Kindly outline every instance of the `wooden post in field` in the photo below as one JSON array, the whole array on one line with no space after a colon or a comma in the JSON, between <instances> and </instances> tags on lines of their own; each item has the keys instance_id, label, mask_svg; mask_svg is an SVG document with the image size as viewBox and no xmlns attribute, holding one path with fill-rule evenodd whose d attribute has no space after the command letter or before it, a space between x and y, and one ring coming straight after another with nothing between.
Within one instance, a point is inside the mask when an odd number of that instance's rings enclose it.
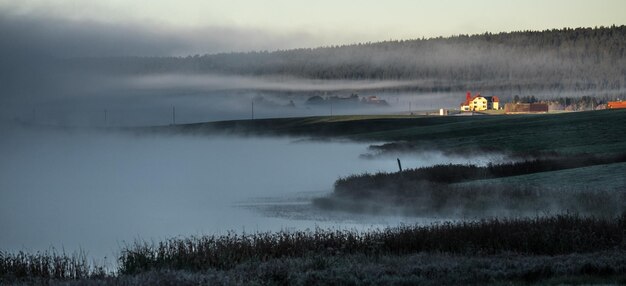
<instances>
[{"instance_id":1,"label":"wooden post in field","mask_svg":"<svg viewBox=\"0 0 626 286\"><path fill-rule=\"evenodd\" d=\"M172 125L176 125L176 117L175 106L172 106Z\"/></svg>"},{"instance_id":2,"label":"wooden post in field","mask_svg":"<svg viewBox=\"0 0 626 286\"><path fill-rule=\"evenodd\" d=\"M400 172L404 171L402 169L401 162L399 158L397 158L398 168L399 166L399 172Z\"/></svg>"}]
</instances>

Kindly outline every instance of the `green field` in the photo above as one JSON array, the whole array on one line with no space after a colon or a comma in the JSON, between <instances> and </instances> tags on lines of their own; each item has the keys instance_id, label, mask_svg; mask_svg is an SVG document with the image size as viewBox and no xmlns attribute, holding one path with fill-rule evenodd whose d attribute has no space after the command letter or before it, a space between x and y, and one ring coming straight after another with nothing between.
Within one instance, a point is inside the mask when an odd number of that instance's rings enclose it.
<instances>
[{"instance_id":1,"label":"green field","mask_svg":"<svg viewBox=\"0 0 626 286\"><path fill-rule=\"evenodd\" d=\"M582 190L587 189L595 189L599 188L607 190L622 190L626 189L626 177L623 172L626 172L626 163L617 163L613 164L609 164L570 169L557 171L545 172L516 176L485 180L478 180L460 184L473 184L477 185L494 184L518 185L522 184L534 187L538 187L554 189Z\"/></svg>"},{"instance_id":2,"label":"green field","mask_svg":"<svg viewBox=\"0 0 626 286\"><path fill-rule=\"evenodd\" d=\"M215 122L156 127L149 130L160 131L209 134L214 133L227 133L249 135L303 136L317 138L343 138L368 142L396 142L396 144L388 144L383 146L382 150L409 150L438 149L446 151L474 152L487 150L494 151L529 152L543 151L547 152L574 153L588 152L599 153L626 152L626 110L605 110L597 111L554 114L491 116L486 115L474 116L422 116L418 117L405 115L371 116L344 116L248 120Z\"/></svg>"}]
</instances>

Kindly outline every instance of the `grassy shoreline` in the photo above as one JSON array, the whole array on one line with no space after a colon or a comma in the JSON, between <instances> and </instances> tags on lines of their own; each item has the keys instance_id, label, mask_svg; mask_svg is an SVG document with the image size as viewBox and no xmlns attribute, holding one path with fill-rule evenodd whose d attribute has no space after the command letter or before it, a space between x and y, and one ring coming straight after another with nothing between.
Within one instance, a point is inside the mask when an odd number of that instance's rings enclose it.
<instances>
[{"instance_id":1,"label":"grassy shoreline","mask_svg":"<svg viewBox=\"0 0 626 286\"><path fill-rule=\"evenodd\" d=\"M42 261L72 261L71 256L51 254L34 255L0 252L0 283L17 284L47 284L51 282L65 283L73 281L77 283L140 285L153 274L158 279L191 279L185 283L209 281L220 284L246 284L250 283L273 284L309 284L313 276L322 284L352 281L394 281L441 283L512 281L531 282L579 277L586 281L622 281L626 273L626 213L612 218L594 218L569 214L546 217L508 219L496 219L437 224L426 226L403 226L365 232L320 230L308 231L239 234L171 239L157 243L138 242L123 249L119 257L119 271L113 274L105 274L96 266L85 267L81 275L64 275L75 270L75 264L67 263L41 264ZM483 273L480 278L461 274L449 275L452 270L466 268L473 273ZM396 271L382 275L372 267ZM416 264L397 268L403 261L412 261ZM349 270L358 270L346 276L335 274ZM502 271L494 273L489 271L500 267ZM432 258L440 260L439 264L431 262ZM241 275L254 272L253 276ZM329 276L317 276L324 273Z\"/></svg>"},{"instance_id":2,"label":"grassy shoreline","mask_svg":"<svg viewBox=\"0 0 626 286\"><path fill-rule=\"evenodd\" d=\"M557 187L544 186L540 182L534 185L527 182L507 183L507 178L525 176L531 174L547 174L552 172L594 166L622 165L626 160L626 152L609 155L581 154L577 156L561 156L555 155L551 158L536 159L483 166L467 165L438 165L389 173L382 172L371 174L367 173L340 178L334 183L334 192L325 197L314 199L314 205L326 210L338 210L361 213L400 213L404 215L416 216L475 217L532 215L536 213L572 211L587 215L602 216L612 216L626 211L626 192L619 189L626 186L622 178L622 183L616 182L613 188L608 184L580 188L568 183L572 178L561 178L561 185ZM608 180L620 180L609 176Z\"/></svg>"},{"instance_id":3,"label":"grassy shoreline","mask_svg":"<svg viewBox=\"0 0 626 286\"><path fill-rule=\"evenodd\" d=\"M75 280L60 280L33 278L14 282L10 285L206 285L618 285L626 284L626 276L624 268L626 264L626 251L601 251L597 252L550 256L535 256L512 254L467 256L442 253L424 253L404 255L385 255L377 257L370 257L363 255L349 255L338 257L316 256L245 262L231 269L226 270L212 269L201 271L175 270L168 269L152 270L132 275L124 275L86 278Z\"/></svg>"}]
</instances>

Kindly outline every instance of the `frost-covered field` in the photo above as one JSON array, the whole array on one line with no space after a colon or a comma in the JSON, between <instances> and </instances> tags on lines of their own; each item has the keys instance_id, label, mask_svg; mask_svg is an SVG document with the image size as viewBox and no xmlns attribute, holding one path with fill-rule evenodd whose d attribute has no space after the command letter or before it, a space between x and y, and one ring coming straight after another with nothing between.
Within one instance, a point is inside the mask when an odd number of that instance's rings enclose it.
<instances>
[{"instance_id":1,"label":"frost-covered field","mask_svg":"<svg viewBox=\"0 0 626 286\"><path fill-rule=\"evenodd\" d=\"M613 218L593 218L571 215L518 219L495 219L479 221L436 224L425 226L406 226L361 232L329 230L236 234L171 239L159 242L138 242L121 250L117 272L109 272L100 265L91 265L83 254L70 256L62 253L24 254L0 253L0 283L36 282L40 281L119 284L128 285L162 282L177 284L294 284L298 285L323 284L368 284L411 283L450 284L512 282L522 283L559 281L564 282L624 282L626 277L626 254L624 230L626 223L626 214Z\"/></svg>"},{"instance_id":2,"label":"frost-covered field","mask_svg":"<svg viewBox=\"0 0 626 286\"><path fill-rule=\"evenodd\" d=\"M386 255L375 257L360 255L341 256L337 257L317 256L303 258L275 259L264 262L248 262L229 270L212 270L196 272L181 270L154 270L135 275L101 279L81 280L62 285L100 285L104 284L123 285L196 285L200 284L219 285L265 285L269 284L286 285L396 285L400 284L439 285L485 284L526 285L530 283L559 284L592 284L615 285L626 283L626 251L608 251L591 253L551 256L531 256L511 254L469 256L429 253L424 253L401 256L390 256Z\"/></svg>"},{"instance_id":3,"label":"frost-covered field","mask_svg":"<svg viewBox=\"0 0 626 286\"><path fill-rule=\"evenodd\" d=\"M314 256L302 258L274 259L262 262L254 261L243 263L234 268L226 270L211 269L200 271L165 269L147 271L134 275L122 275L114 277L97 277L74 280L61 280L36 278L10 281L12 285L44 283L50 285L268 285L385 285L408 284L431 285L489 284L496 285L561 284L582 284L623 285L626 281L626 254L623 250L552 256L534 256L510 254L469 256L433 253L423 253L399 256L382 255L376 257L361 255L337 256Z\"/></svg>"}]
</instances>

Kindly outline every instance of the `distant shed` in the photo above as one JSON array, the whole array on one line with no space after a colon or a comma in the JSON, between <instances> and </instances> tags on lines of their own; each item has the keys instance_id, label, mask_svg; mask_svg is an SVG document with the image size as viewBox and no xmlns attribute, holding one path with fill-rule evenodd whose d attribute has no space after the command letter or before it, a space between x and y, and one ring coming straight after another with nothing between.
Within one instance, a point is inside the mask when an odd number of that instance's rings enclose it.
<instances>
[{"instance_id":1,"label":"distant shed","mask_svg":"<svg viewBox=\"0 0 626 286\"><path fill-rule=\"evenodd\" d=\"M549 107L548 104L542 103L531 103L530 106L530 112L547 112L549 111Z\"/></svg>"},{"instance_id":2,"label":"distant shed","mask_svg":"<svg viewBox=\"0 0 626 286\"><path fill-rule=\"evenodd\" d=\"M626 101L615 101L611 102L608 102L607 104L607 108L610 109L619 109L626 108Z\"/></svg>"},{"instance_id":3,"label":"distant shed","mask_svg":"<svg viewBox=\"0 0 626 286\"><path fill-rule=\"evenodd\" d=\"M548 104L544 103L508 103L506 104L505 105L505 113L547 113L549 109Z\"/></svg>"}]
</instances>

